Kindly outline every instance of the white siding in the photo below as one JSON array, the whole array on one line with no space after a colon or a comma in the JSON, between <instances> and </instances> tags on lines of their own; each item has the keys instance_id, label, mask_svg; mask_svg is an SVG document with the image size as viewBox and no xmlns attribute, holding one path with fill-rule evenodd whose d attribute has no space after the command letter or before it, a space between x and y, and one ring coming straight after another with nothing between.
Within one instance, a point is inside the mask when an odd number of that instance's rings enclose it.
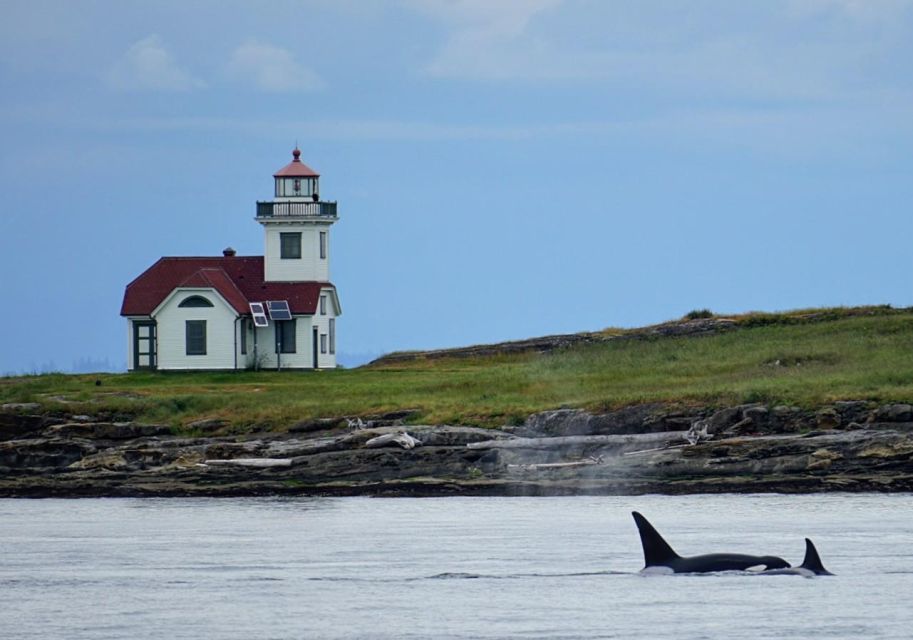
<instances>
[{"instance_id":1,"label":"white siding","mask_svg":"<svg viewBox=\"0 0 913 640\"><path fill-rule=\"evenodd\" d=\"M300 282L311 281L329 281L330 242L329 223L270 223L265 225L265 240L264 275L266 281ZM280 251L280 233L298 232L302 234L300 259L282 259ZM320 232L327 232L327 258L320 258L319 249L319 240Z\"/></svg>"},{"instance_id":2,"label":"white siding","mask_svg":"<svg viewBox=\"0 0 913 640\"><path fill-rule=\"evenodd\" d=\"M336 368L336 354L324 354L320 352L320 334L328 334L328 319L335 316L335 305L329 300L328 305L328 314L324 316L295 316L296 324L296 346L295 353L282 353L277 356L275 346L275 325L272 321L268 327L252 329L248 337L248 354L240 355L240 336L239 341L239 368L253 368L256 362L260 369L276 369L278 364L283 369L313 369L313 330L316 325L318 331L317 346L318 368ZM256 354L255 356L254 331L256 335ZM337 328L337 344L338 342L338 326Z\"/></svg>"},{"instance_id":3,"label":"white siding","mask_svg":"<svg viewBox=\"0 0 913 640\"><path fill-rule=\"evenodd\" d=\"M327 295L326 315L313 316L296 316L296 338L295 353L276 354L275 341L275 325L272 321L267 328L256 328L249 322L248 332L247 353L241 354L241 332L244 324L236 312L213 289L179 289L152 316L157 324L157 368L164 370L189 370L247 369L251 368L274 369L280 364L282 369L313 369L314 338L313 329L317 327L317 368L336 368L336 354L320 352L320 336L325 334L329 345L329 318L337 318L334 290L325 288L321 295ZM186 355L186 324L187 320L206 320L206 355ZM213 307L179 307L182 300L195 295L201 295L213 303ZM128 367L133 369L133 318L128 323ZM337 348L338 352L338 329L337 325Z\"/></svg>"},{"instance_id":4,"label":"white siding","mask_svg":"<svg viewBox=\"0 0 913 640\"><path fill-rule=\"evenodd\" d=\"M312 316L295 316L296 324L296 338L295 353L286 353L276 354L275 335L275 324L271 321L268 327L260 328L255 328L257 348L257 355L255 360L253 335L248 343L248 357L249 366L253 366L253 362L259 362L259 369L276 369L278 364L283 369L313 369Z\"/></svg>"},{"instance_id":5,"label":"white siding","mask_svg":"<svg viewBox=\"0 0 913 640\"><path fill-rule=\"evenodd\" d=\"M337 309L335 303L335 297L332 289L325 289L321 291L321 296L326 296L326 315L321 315L319 303L313 321L318 330L318 368L334 368L337 366L336 359L336 354L329 353L329 318L337 318ZM320 349L320 335L327 335L327 353L322 353ZM336 332L337 351L338 353L339 335L339 326L337 321Z\"/></svg>"},{"instance_id":6,"label":"white siding","mask_svg":"<svg viewBox=\"0 0 913 640\"><path fill-rule=\"evenodd\" d=\"M237 314L213 289L181 289L156 310L154 317L157 322L158 340L158 368L163 370L186 369L235 369L235 329ZM186 324L187 320L206 320L206 355L186 355ZM193 295L201 295L213 303L214 307L195 307L183 308L179 307L180 302Z\"/></svg>"},{"instance_id":7,"label":"white siding","mask_svg":"<svg viewBox=\"0 0 913 640\"><path fill-rule=\"evenodd\" d=\"M238 354L238 369L253 369L256 361L254 355L254 328L253 323L249 317L245 320L239 320L237 323L238 330L237 342ZM247 334L247 353L241 353L241 332L246 330Z\"/></svg>"}]
</instances>

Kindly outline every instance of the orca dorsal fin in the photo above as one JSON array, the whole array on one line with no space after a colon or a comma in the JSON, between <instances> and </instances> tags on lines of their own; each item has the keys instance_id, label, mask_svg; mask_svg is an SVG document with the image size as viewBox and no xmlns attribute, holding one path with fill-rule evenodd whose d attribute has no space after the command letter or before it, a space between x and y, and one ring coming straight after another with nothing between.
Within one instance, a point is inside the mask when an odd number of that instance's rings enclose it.
<instances>
[{"instance_id":1,"label":"orca dorsal fin","mask_svg":"<svg viewBox=\"0 0 913 640\"><path fill-rule=\"evenodd\" d=\"M834 575L824 568L819 555L814 545L810 539L806 538L806 550L804 559L800 568L802 568L810 571L817 575Z\"/></svg>"},{"instance_id":2,"label":"orca dorsal fin","mask_svg":"<svg viewBox=\"0 0 913 640\"><path fill-rule=\"evenodd\" d=\"M680 557L662 537L643 515L635 511L632 514L639 531L644 555L645 567L658 566L667 566L669 562Z\"/></svg>"}]
</instances>

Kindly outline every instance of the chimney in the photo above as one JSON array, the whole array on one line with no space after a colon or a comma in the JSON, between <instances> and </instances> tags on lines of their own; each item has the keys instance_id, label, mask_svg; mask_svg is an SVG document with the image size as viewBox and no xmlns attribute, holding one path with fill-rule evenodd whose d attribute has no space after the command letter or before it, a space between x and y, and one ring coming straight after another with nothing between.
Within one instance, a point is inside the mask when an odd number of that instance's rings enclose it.
<instances>
[{"instance_id":1,"label":"chimney","mask_svg":"<svg viewBox=\"0 0 913 640\"><path fill-rule=\"evenodd\" d=\"M236 251L231 247L227 247L222 252L223 256L228 257L233 257L236 255Z\"/></svg>"}]
</instances>

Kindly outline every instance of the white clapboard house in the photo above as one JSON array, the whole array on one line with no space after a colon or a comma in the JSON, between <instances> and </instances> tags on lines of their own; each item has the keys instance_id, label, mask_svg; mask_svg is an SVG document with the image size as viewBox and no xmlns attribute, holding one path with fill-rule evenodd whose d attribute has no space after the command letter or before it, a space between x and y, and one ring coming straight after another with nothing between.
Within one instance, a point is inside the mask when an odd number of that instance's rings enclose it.
<instances>
[{"instance_id":1,"label":"white clapboard house","mask_svg":"<svg viewBox=\"0 0 913 640\"><path fill-rule=\"evenodd\" d=\"M263 225L265 236L265 256L237 256L231 248L214 257L162 257L126 287L121 312L128 324L128 369L191 370L278 369L336 368L336 319L342 313L335 286L329 280L330 228L337 219L337 203L319 199L319 175L301 161L299 149L293 150L293 161L275 174L275 199L257 203L256 220Z\"/></svg>"}]
</instances>

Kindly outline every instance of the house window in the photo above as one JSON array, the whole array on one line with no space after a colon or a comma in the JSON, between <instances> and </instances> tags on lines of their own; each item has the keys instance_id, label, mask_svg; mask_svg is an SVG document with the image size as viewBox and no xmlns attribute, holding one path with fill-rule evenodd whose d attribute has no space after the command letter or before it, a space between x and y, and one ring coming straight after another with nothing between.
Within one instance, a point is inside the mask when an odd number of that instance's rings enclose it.
<instances>
[{"instance_id":1,"label":"house window","mask_svg":"<svg viewBox=\"0 0 913 640\"><path fill-rule=\"evenodd\" d=\"M178 306L182 308L192 308L213 307L213 304L205 297L197 295L193 295L184 299Z\"/></svg>"},{"instance_id":2,"label":"house window","mask_svg":"<svg viewBox=\"0 0 913 640\"><path fill-rule=\"evenodd\" d=\"M327 334L321 334L320 337L320 350L322 354L326 354L327 352Z\"/></svg>"},{"instance_id":3,"label":"house window","mask_svg":"<svg viewBox=\"0 0 913 640\"><path fill-rule=\"evenodd\" d=\"M329 351L332 355L336 353L336 346L335 323L335 319L330 317L329 322Z\"/></svg>"},{"instance_id":4,"label":"house window","mask_svg":"<svg viewBox=\"0 0 913 640\"><path fill-rule=\"evenodd\" d=\"M246 318L242 318L240 325L240 351L242 355L247 354L247 339L249 327L248 324L249 321Z\"/></svg>"},{"instance_id":5,"label":"house window","mask_svg":"<svg viewBox=\"0 0 913 640\"><path fill-rule=\"evenodd\" d=\"M326 296L321 294L320 299L320 315L326 315Z\"/></svg>"},{"instance_id":6,"label":"house window","mask_svg":"<svg viewBox=\"0 0 913 640\"><path fill-rule=\"evenodd\" d=\"M319 241L320 259L326 259L327 255L327 232L319 232Z\"/></svg>"},{"instance_id":7,"label":"house window","mask_svg":"<svg viewBox=\"0 0 913 640\"><path fill-rule=\"evenodd\" d=\"M280 233L280 255L281 259L301 259L301 232L287 232L285 233Z\"/></svg>"},{"instance_id":8,"label":"house window","mask_svg":"<svg viewBox=\"0 0 913 640\"><path fill-rule=\"evenodd\" d=\"M206 355L206 320L186 320L185 328L186 355Z\"/></svg>"},{"instance_id":9,"label":"house window","mask_svg":"<svg viewBox=\"0 0 913 640\"><path fill-rule=\"evenodd\" d=\"M276 353L296 353L296 319L284 321L278 321L274 323L276 339Z\"/></svg>"}]
</instances>

